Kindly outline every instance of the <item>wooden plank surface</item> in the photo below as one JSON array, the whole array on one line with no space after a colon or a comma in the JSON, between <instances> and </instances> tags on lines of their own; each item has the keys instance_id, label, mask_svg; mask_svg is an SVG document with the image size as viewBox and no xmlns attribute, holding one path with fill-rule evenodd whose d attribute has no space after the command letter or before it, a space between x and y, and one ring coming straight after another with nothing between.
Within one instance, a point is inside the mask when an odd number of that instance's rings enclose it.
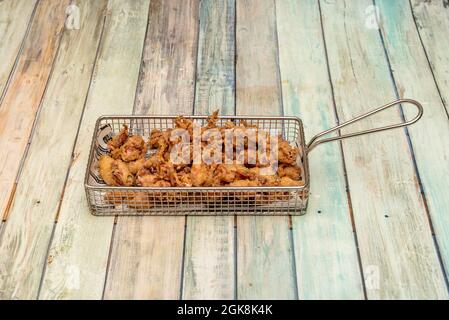
<instances>
[{"instance_id":1,"label":"wooden plank surface","mask_svg":"<svg viewBox=\"0 0 449 320\"><path fill-rule=\"evenodd\" d=\"M219 108L222 115L232 115L235 111L235 13L235 0L225 0L221 1L203 0L200 6L200 23L197 65L196 79L195 112L198 114L210 114L214 111Z\"/></svg>"},{"instance_id":2,"label":"wooden plank surface","mask_svg":"<svg viewBox=\"0 0 449 320\"><path fill-rule=\"evenodd\" d=\"M441 268L439 264L426 215L425 207L419 189L406 137L402 130L396 130L345 140L343 146L356 228L368 299L419 298L448 298ZM367 17L361 14L368 7L372 5L371 1L346 2L340 1L322 1L321 8L331 77L334 89L336 105L339 117L343 121L377 106L381 105L395 98L388 67L378 30L367 22ZM400 121L398 110L390 110L353 125L351 129L344 129L343 133Z\"/></svg>"},{"instance_id":3,"label":"wooden plank surface","mask_svg":"<svg viewBox=\"0 0 449 320\"><path fill-rule=\"evenodd\" d=\"M195 68L197 49L198 19L199 1L195 0L152 0L150 4L149 24L135 104L134 113L139 114L192 114L193 108ZM118 219L111 254L111 263L106 285L105 299L176 299L180 297L185 221L185 216L173 216L171 217L124 217Z\"/></svg>"},{"instance_id":4,"label":"wooden plank surface","mask_svg":"<svg viewBox=\"0 0 449 320\"><path fill-rule=\"evenodd\" d=\"M220 109L220 114L229 115L234 114L235 100L235 75L234 71L235 49L235 0L216 1L212 0L202 0L200 7L200 23L195 102L195 114L210 114L215 110ZM187 217L186 242L185 247L183 288L182 299L235 299L234 234L234 217L211 216L197 217Z\"/></svg>"},{"instance_id":5,"label":"wooden plank surface","mask_svg":"<svg viewBox=\"0 0 449 320\"><path fill-rule=\"evenodd\" d=\"M73 146L92 72L103 23L103 16L107 1L97 1L93 3L87 0L81 0L76 3L80 7L82 26L80 30L65 30L62 37L60 48L36 125L34 137L24 164L4 232L0 242L0 273L4 278L0 280L0 299L32 299L37 297L37 292L46 259L46 255L71 156Z\"/></svg>"},{"instance_id":6,"label":"wooden plank surface","mask_svg":"<svg viewBox=\"0 0 449 320\"><path fill-rule=\"evenodd\" d=\"M300 217L292 217L299 299L364 299L362 281L348 203L341 150L338 142L321 146L311 152L309 158L311 185L307 214ZM277 22L284 111L286 115L300 116L305 126L306 142L314 135L336 125L332 96L326 65L325 49L322 36L319 7L317 1L292 1L276 1Z\"/></svg>"},{"instance_id":7,"label":"wooden plank surface","mask_svg":"<svg viewBox=\"0 0 449 320\"><path fill-rule=\"evenodd\" d=\"M74 152L74 157L70 170L49 255L41 291L40 298L47 299L98 299L102 297L114 219L110 217L101 218L92 216L87 206L83 182L88 158L89 149L96 119L103 114L117 114L130 113L132 109L147 21L149 1L109 0L108 9L100 48Z\"/></svg>"},{"instance_id":8,"label":"wooden plank surface","mask_svg":"<svg viewBox=\"0 0 449 320\"><path fill-rule=\"evenodd\" d=\"M449 25L449 5L443 1L434 1L412 0L411 4L417 28L433 72L433 75L438 86L441 97L446 108L446 112L449 112L449 54L449 39L448 35ZM417 47L413 46L413 49L419 50L419 43Z\"/></svg>"},{"instance_id":9,"label":"wooden plank surface","mask_svg":"<svg viewBox=\"0 0 449 320\"><path fill-rule=\"evenodd\" d=\"M0 174L2 178L0 182L0 214L5 217L10 198L14 190L14 184L20 165L22 157L26 148L34 120L46 87L47 82L58 47L61 31L63 27L65 17L64 10L68 1L47 0L39 2L29 34L24 44L23 51L20 57L4 98L0 107L0 147L2 151L0 155Z\"/></svg>"},{"instance_id":10,"label":"wooden plank surface","mask_svg":"<svg viewBox=\"0 0 449 320\"><path fill-rule=\"evenodd\" d=\"M7 85L8 80L11 75L21 47L30 25L33 14L37 1L35 0L6 0L1 2L0 3L0 57L2 57L2 62L0 65L0 104Z\"/></svg>"},{"instance_id":11,"label":"wooden plank surface","mask_svg":"<svg viewBox=\"0 0 449 320\"><path fill-rule=\"evenodd\" d=\"M282 102L278 64L278 55L276 34L275 5L273 0L238 0L237 5L236 40L237 44L236 91L237 114L248 114L279 115L282 111ZM242 299L291 299L296 298L296 283L294 271L292 243L288 217L239 216L237 220L237 298Z\"/></svg>"},{"instance_id":12,"label":"wooden plank surface","mask_svg":"<svg viewBox=\"0 0 449 320\"><path fill-rule=\"evenodd\" d=\"M109 0L105 21L101 18L107 1L75 0L81 8L81 29L62 32L68 0L4 0L0 2L0 158L0 218L9 212L9 220L0 224L0 299L21 298L97 299L104 298L269 299L364 298L363 280L368 299L416 298L449 298L439 255L447 272L449 266L448 201L446 197L448 116L449 10L443 1L414 0L398 2L382 0L341 1L209 0ZM86 204L83 180L94 122L99 115L116 113L161 114L207 114L219 107L221 114L296 114L304 120L306 137L398 97L414 98L424 103L424 119L409 129L409 137L400 130L343 141L344 160L338 143L320 146L310 154L312 185L307 216L292 218L292 231L287 217L237 217L235 227L233 217L161 217L119 218L115 227L113 218L91 217ZM400 113L393 109L343 132L400 121ZM373 3L379 9L381 30L376 29ZM405 106L405 114L408 119L414 114ZM348 183L350 202L344 187ZM361 266L357 263L358 244Z\"/></svg>"},{"instance_id":13,"label":"wooden plank surface","mask_svg":"<svg viewBox=\"0 0 449 320\"><path fill-rule=\"evenodd\" d=\"M400 96L409 97L422 102L425 111L422 119L414 126L409 129L410 136L419 173L435 233L436 239L440 249L442 259L447 271L449 267L449 209L449 190L448 186L449 168L448 162L449 156L449 124L445 109L435 83L417 32L414 23L411 11L407 10L408 4L377 0L377 4L380 12L381 28L394 77ZM405 108L409 120L416 113ZM442 39L443 43L449 43L447 39ZM449 19L449 13L445 18ZM449 50L445 55L449 56Z\"/></svg>"}]
</instances>

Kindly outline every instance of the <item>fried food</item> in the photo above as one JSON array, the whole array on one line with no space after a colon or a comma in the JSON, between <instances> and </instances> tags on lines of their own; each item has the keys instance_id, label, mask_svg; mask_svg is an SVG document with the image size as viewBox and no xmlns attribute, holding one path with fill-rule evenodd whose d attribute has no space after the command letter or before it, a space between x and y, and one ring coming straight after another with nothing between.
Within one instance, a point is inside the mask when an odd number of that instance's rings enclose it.
<instances>
[{"instance_id":1,"label":"fried food","mask_svg":"<svg viewBox=\"0 0 449 320\"><path fill-rule=\"evenodd\" d=\"M191 137L192 137L193 133L193 121L190 119L185 118L182 116L178 116L174 121L175 128L187 130Z\"/></svg>"},{"instance_id":2,"label":"fried food","mask_svg":"<svg viewBox=\"0 0 449 320\"><path fill-rule=\"evenodd\" d=\"M260 187L283 186L300 186L304 184L301 169L297 163L301 151L280 136L275 136L251 123L228 121L220 125L217 110L205 120L205 124L198 131L204 135L194 141L193 134L199 125L189 118L180 116L173 120L173 128L151 130L147 143L141 135L130 135L126 125L108 142L109 154L99 157L99 172L105 183L110 186L147 187L163 188L170 187ZM105 196L106 201L114 205L125 204L139 211L148 210L156 204L196 201L213 205L234 199L240 200L245 204L258 202L269 203L273 201L289 199L290 191L258 191L253 189L238 191L224 197L222 192L214 191L199 192L194 196L187 192L181 193L172 191L136 192L108 192ZM171 159L172 153L179 155L190 152L190 160L193 160L194 145L197 141L203 158L203 163L178 163L179 157ZM270 161L270 152L276 145L278 153L278 165L276 172ZM186 142L185 136L174 135L176 129L186 130L190 135ZM205 154L214 159L221 159L222 163L210 163L205 160ZM175 149L181 142L190 149ZM209 149L212 144L216 145L220 149ZM217 154L217 150L221 150L221 155ZM151 155L147 156L148 147Z\"/></svg>"},{"instance_id":3,"label":"fried food","mask_svg":"<svg viewBox=\"0 0 449 320\"><path fill-rule=\"evenodd\" d=\"M168 129L164 131L162 131L158 129L153 129L150 134L149 141L149 146L152 148L161 148L170 144L170 137L172 129Z\"/></svg>"},{"instance_id":4,"label":"fried food","mask_svg":"<svg viewBox=\"0 0 449 320\"><path fill-rule=\"evenodd\" d=\"M129 207L137 210L138 211L143 211L151 209L154 206L148 194L143 192L135 192L133 197L128 198L126 202L126 203Z\"/></svg>"},{"instance_id":5,"label":"fried food","mask_svg":"<svg viewBox=\"0 0 449 320\"><path fill-rule=\"evenodd\" d=\"M117 159L113 162L111 167L112 171L112 174L118 186L132 186L134 183L134 177L129 170L128 166L122 161Z\"/></svg>"},{"instance_id":6,"label":"fried food","mask_svg":"<svg viewBox=\"0 0 449 320\"><path fill-rule=\"evenodd\" d=\"M208 129L215 128L217 127L216 124L218 120L218 114L219 110L215 110L212 115L210 115L207 119L207 124L205 128Z\"/></svg>"},{"instance_id":7,"label":"fried food","mask_svg":"<svg viewBox=\"0 0 449 320\"><path fill-rule=\"evenodd\" d=\"M281 164L278 169L278 173L280 177L288 177L294 180L300 180L301 174L301 169L297 166L296 166Z\"/></svg>"},{"instance_id":8,"label":"fried food","mask_svg":"<svg viewBox=\"0 0 449 320\"><path fill-rule=\"evenodd\" d=\"M299 154L299 149L296 147L291 146L288 142L282 139L279 139L278 152L278 159L280 163L290 164L292 165L296 164L296 160Z\"/></svg>"},{"instance_id":9,"label":"fried food","mask_svg":"<svg viewBox=\"0 0 449 320\"><path fill-rule=\"evenodd\" d=\"M122 160L126 162L134 161L138 159L142 158L146 155L147 148L146 144L144 140L141 136L134 135L134 136L129 137L125 142L120 148L121 155L120 153L120 155Z\"/></svg>"},{"instance_id":10,"label":"fried food","mask_svg":"<svg viewBox=\"0 0 449 320\"><path fill-rule=\"evenodd\" d=\"M138 172L136 182L137 186L146 187L156 186L155 185L160 179L156 174L152 174L148 169L143 168Z\"/></svg>"},{"instance_id":11,"label":"fried food","mask_svg":"<svg viewBox=\"0 0 449 320\"><path fill-rule=\"evenodd\" d=\"M112 166L115 161L112 157L106 155L102 155L104 156L101 156L98 163L99 167L99 172L102 178L105 182L108 185L112 186L116 186L118 185L115 180L114 176L112 172Z\"/></svg>"},{"instance_id":12,"label":"fried food","mask_svg":"<svg viewBox=\"0 0 449 320\"><path fill-rule=\"evenodd\" d=\"M191 169L187 167L182 170L178 172L175 170L172 174L174 181L172 184L177 187L189 187L193 186L192 178L191 173Z\"/></svg>"},{"instance_id":13,"label":"fried food","mask_svg":"<svg viewBox=\"0 0 449 320\"><path fill-rule=\"evenodd\" d=\"M191 173L190 173L192 184L193 186L197 187L205 185L206 182L210 179L209 175L210 173L207 166L204 164L193 164L191 168Z\"/></svg>"},{"instance_id":14,"label":"fried food","mask_svg":"<svg viewBox=\"0 0 449 320\"><path fill-rule=\"evenodd\" d=\"M253 200L260 199L262 195L259 193L255 191L238 191L236 192L235 193L235 197L240 200ZM243 180L237 180L233 182L230 183L229 186L234 187L256 187L261 186L261 183L257 180L253 180L245 179Z\"/></svg>"},{"instance_id":15,"label":"fried food","mask_svg":"<svg viewBox=\"0 0 449 320\"><path fill-rule=\"evenodd\" d=\"M280 179L279 186L300 186L304 184L302 181L290 179L292 178L285 176Z\"/></svg>"},{"instance_id":16,"label":"fried food","mask_svg":"<svg viewBox=\"0 0 449 320\"><path fill-rule=\"evenodd\" d=\"M109 156L101 156L99 160L99 171L101 176L107 185L114 186L132 186L134 183L134 177L129 170L127 165L122 161L118 159L116 160Z\"/></svg>"},{"instance_id":17,"label":"fried food","mask_svg":"<svg viewBox=\"0 0 449 320\"><path fill-rule=\"evenodd\" d=\"M127 193L126 192L114 191L112 192L107 192L105 196L106 201L114 205L119 205L123 203L124 199L126 199L127 195Z\"/></svg>"},{"instance_id":18,"label":"fried food","mask_svg":"<svg viewBox=\"0 0 449 320\"><path fill-rule=\"evenodd\" d=\"M120 158L120 148L125 142L128 138L129 134L127 125L123 125L123 127L119 133L119 134L113 137L108 143L108 147L112 158L116 159Z\"/></svg>"},{"instance_id":19,"label":"fried food","mask_svg":"<svg viewBox=\"0 0 449 320\"><path fill-rule=\"evenodd\" d=\"M279 176L275 174L262 174L266 172L260 170L264 169L265 168L255 167L250 169L249 168L250 176L252 179L256 179L264 186L278 186L279 184Z\"/></svg>"},{"instance_id":20,"label":"fried food","mask_svg":"<svg viewBox=\"0 0 449 320\"><path fill-rule=\"evenodd\" d=\"M143 168L146 161L145 158L140 158L140 159L127 163L129 171L132 173L130 174L136 175L141 168Z\"/></svg>"}]
</instances>

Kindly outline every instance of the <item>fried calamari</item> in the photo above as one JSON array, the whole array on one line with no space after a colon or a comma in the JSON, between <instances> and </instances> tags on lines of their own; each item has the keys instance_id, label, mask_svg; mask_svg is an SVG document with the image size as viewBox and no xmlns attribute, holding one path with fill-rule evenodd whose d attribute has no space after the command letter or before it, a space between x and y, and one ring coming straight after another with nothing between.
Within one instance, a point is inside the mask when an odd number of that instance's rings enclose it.
<instances>
[{"instance_id":1,"label":"fried calamari","mask_svg":"<svg viewBox=\"0 0 449 320\"><path fill-rule=\"evenodd\" d=\"M99 157L99 172L105 183L110 186L124 186L164 188L169 187L245 187L300 186L304 184L301 168L297 163L301 151L280 136L274 136L252 124L244 121L237 122L229 121L219 124L218 110L205 120L205 125L201 126L188 117L178 116L173 122L173 127L164 130L156 129L151 130L147 143L141 135L131 135L126 125L108 142L109 154ZM149 194L136 191L125 193L114 191L106 194L106 200L113 205L126 203L129 207L139 210L146 210L152 207L154 203L190 200L170 192L156 192ZM252 200L257 201L262 199L267 202L288 198L288 192L259 192L252 189L251 191L239 191L235 193L235 198L242 201ZM210 203L222 200L223 194L219 192L203 192L196 195L200 200ZM277 150L278 168L270 167L270 151ZM179 162L172 159L173 153L178 157L186 155L190 162ZM195 148L200 151L202 162L194 161ZM181 129L188 133L187 137L175 134L177 129ZM198 126L198 132L202 135L194 141L196 126ZM209 151L212 144L218 148ZM205 160L218 159L220 163ZM149 157L146 153L150 148ZM183 146L187 149L178 148Z\"/></svg>"}]
</instances>

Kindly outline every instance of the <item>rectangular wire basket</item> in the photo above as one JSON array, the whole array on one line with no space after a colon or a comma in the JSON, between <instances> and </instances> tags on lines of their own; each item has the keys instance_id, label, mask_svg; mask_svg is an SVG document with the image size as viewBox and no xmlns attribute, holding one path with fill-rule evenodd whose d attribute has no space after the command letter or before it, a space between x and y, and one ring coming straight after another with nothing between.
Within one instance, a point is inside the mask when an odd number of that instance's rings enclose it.
<instances>
[{"instance_id":1,"label":"rectangular wire basket","mask_svg":"<svg viewBox=\"0 0 449 320\"><path fill-rule=\"evenodd\" d=\"M264 187L138 187L107 186L100 178L98 172L98 160L101 155L107 153L107 142L111 137L119 132L123 125L128 125L130 135L138 134L146 138L150 135L151 130L156 129L165 130L173 127L173 121L177 116L103 116L96 121L96 129L93 136L85 179L85 188L89 207L93 215L102 216L176 215L304 215L307 205L309 186L309 173L307 157L304 153L306 149L302 121L296 117L221 116L216 123L221 126L227 121L233 121L236 125L243 121L250 125L255 125L260 129L281 134L286 141L301 150L296 163L302 168L302 179L305 184L301 186L281 187L276 186ZM207 116L186 116L202 125L206 124Z\"/></svg>"}]
</instances>

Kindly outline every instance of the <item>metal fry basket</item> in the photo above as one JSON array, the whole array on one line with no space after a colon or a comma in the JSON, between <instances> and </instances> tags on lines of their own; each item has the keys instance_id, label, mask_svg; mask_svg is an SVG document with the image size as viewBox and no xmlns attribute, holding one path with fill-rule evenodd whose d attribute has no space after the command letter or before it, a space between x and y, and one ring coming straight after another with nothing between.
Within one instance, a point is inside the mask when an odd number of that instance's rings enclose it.
<instances>
[{"instance_id":1,"label":"metal fry basket","mask_svg":"<svg viewBox=\"0 0 449 320\"><path fill-rule=\"evenodd\" d=\"M402 99L384 105L316 135L306 145L304 137L303 125L300 119L296 117L221 116L216 124L221 125L230 120L238 124L243 121L250 125L254 125L263 130L280 133L286 141L299 148L300 152L297 159L297 163L301 168L304 185L299 186L241 187L137 187L108 186L104 183L98 173L98 160L101 155L107 153L107 141L114 135L118 133L124 124L128 125L130 135L137 134L148 137L152 129L166 130L173 127L173 121L177 116L102 116L97 120L92 142L85 178L85 187L88 205L93 215L102 216L177 215L303 215L306 211L308 199L310 178L307 155L316 146L323 143L375 132L407 126L413 124L421 118L423 111L421 104L414 100L408 99ZM406 103L413 104L418 108L418 114L411 120L387 126L326 138L322 137L343 127L393 106ZM204 125L208 116L185 116Z\"/></svg>"}]
</instances>

